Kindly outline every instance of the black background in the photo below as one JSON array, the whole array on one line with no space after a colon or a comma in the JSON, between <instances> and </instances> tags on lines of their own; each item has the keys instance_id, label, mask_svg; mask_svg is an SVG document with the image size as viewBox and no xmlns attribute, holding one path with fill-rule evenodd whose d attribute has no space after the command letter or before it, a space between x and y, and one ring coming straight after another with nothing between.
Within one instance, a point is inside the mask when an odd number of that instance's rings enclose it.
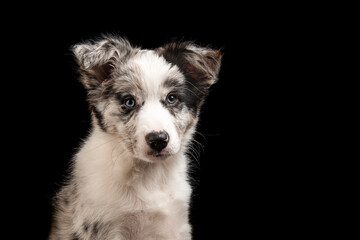
<instances>
[{"instance_id":1,"label":"black background","mask_svg":"<svg viewBox=\"0 0 360 240\"><path fill-rule=\"evenodd\" d=\"M290 217L293 213L292 199L298 198L292 194L293 185L288 180L295 171L294 164L283 170L292 145L289 137L293 132L291 124L292 116L288 95L292 94L292 85L287 88L287 78L297 79L298 72L289 73L294 63L289 56L299 51L299 37L292 30L297 23L288 23L290 16L267 13L267 6L228 6L215 4L211 9L190 6L175 12L174 7L162 6L147 10L144 5L139 12L135 6L109 6L105 9L97 9L96 5L89 10L71 11L71 5L56 11L57 6L41 11L30 11L21 18L13 17L7 19L12 25L3 29L3 48L7 55L6 64L3 71L3 96L4 130L9 133L5 151L9 151L8 160L3 162L4 186L9 194L5 196L11 210L7 228L14 237L24 234L30 239L45 239L50 228L52 198L65 178L71 157L76 152L81 140L86 137L90 126L90 116L86 101L86 93L78 79L75 61L69 49L73 44L99 36L103 33L113 33L127 38L133 45L145 48L156 48L174 39L193 40L200 45L207 45L222 49L223 60L218 83L211 87L210 94L202 110L196 140L203 145L199 160L191 172L194 188L191 209L191 220L195 239L233 239L262 236L278 236L286 234L281 229L293 227ZM298 157L298 152L292 152L292 159Z\"/></svg>"}]
</instances>

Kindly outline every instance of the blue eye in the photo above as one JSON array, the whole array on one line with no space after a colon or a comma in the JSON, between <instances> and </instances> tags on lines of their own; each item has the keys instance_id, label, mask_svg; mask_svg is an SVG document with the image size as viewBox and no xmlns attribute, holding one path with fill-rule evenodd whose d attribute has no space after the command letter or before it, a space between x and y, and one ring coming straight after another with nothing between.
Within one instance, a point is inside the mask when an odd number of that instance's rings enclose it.
<instances>
[{"instance_id":1,"label":"blue eye","mask_svg":"<svg viewBox=\"0 0 360 240\"><path fill-rule=\"evenodd\" d=\"M171 105L176 103L177 102L177 98L174 94L170 94L167 96L167 100L168 104L172 104Z\"/></svg>"},{"instance_id":2,"label":"blue eye","mask_svg":"<svg viewBox=\"0 0 360 240\"><path fill-rule=\"evenodd\" d=\"M136 102L134 98L130 97L124 100L126 101L124 102L126 107L129 108L134 108L136 106Z\"/></svg>"}]
</instances>

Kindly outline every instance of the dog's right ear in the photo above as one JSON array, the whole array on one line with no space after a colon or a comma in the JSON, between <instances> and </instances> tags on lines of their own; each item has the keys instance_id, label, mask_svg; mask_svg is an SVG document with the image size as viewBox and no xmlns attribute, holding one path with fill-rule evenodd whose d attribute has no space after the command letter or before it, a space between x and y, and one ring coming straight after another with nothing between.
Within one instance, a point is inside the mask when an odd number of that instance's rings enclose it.
<instances>
[{"instance_id":1,"label":"dog's right ear","mask_svg":"<svg viewBox=\"0 0 360 240\"><path fill-rule=\"evenodd\" d=\"M119 64L127 58L134 49L127 40L117 37L109 37L105 36L101 40L74 45L72 49L79 66L79 71L81 75L81 80L84 85L87 89L93 89L98 87L103 82L110 78L113 69Z\"/></svg>"}]
</instances>

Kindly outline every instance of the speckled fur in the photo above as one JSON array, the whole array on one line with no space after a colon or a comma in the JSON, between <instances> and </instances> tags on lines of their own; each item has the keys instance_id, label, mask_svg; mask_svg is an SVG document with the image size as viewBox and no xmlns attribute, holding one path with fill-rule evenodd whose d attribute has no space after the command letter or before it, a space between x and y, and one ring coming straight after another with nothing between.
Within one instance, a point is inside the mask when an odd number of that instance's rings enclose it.
<instances>
[{"instance_id":1,"label":"speckled fur","mask_svg":"<svg viewBox=\"0 0 360 240\"><path fill-rule=\"evenodd\" d=\"M208 88L216 81L220 66L221 56L220 52L206 47L200 47L191 42L171 43L153 50L132 47L128 41L116 36L103 36L100 40L86 42L73 47L74 54L79 65L81 80L88 92L88 101L93 121L92 130L73 159L72 170L67 181L55 198L54 209L54 220L49 239L54 240L76 239L89 240L191 240L191 229L188 219L188 212L191 189L187 178L188 165L186 152L194 134L200 108L208 92ZM168 145L155 156L143 138L149 131L165 131L169 134ZM129 108L125 103L129 96L136 101L135 107ZM171 93L176 98L175 102L166 101Z\"/></svg>"}]
</instances>

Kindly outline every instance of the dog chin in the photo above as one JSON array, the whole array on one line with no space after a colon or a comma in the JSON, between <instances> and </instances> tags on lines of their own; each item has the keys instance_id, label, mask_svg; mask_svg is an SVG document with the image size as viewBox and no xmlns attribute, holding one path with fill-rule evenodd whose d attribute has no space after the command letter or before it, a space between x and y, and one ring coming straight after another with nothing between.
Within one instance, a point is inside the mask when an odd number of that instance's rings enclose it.
<instances>
[{"instance_id":1,"label":"dog chin","mask_svg":"<svg viewBox=\"0 0 360 240\"><path fill-rule=\"evenodd\" d=\"M161 162L165 161L175 155L177 153L172 153L172 152L165 149L160 152L155 151L151 150L146 151L138 157L140 159L147 162L153 162L153 163L157 162Z\"/></svg>"}]
</instances>

